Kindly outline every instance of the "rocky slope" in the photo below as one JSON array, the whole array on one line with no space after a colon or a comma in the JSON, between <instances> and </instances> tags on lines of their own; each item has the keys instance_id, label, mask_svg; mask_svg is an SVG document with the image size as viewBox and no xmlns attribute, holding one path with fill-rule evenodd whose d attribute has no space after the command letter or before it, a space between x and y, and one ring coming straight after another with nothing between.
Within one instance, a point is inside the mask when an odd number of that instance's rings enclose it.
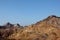
<instances>
[{"instance_id":1,"label":"rocky slope","mask_svg":"<svg viewBox=\"0 0 60 40\"><path fill-rule=\"evenodd\" d=\"M4 38L7 40L60 40L60 17L54 16L56 15L52 15L43 20L36 23L22 28L20 27L16 27L14 28L13 33L10 34L12 35L9 35L5 38L5 36L0 39ZM1 27L1 29L2 29L2 28ZM9 29L10 29L10 28L9 27ZM11 30L12 30L12 29L11 28ZM9 32L10 32L10 31L9 30ZM4 32L4 34L5 34L5 33Z\"/></svg>"}]
</instances>

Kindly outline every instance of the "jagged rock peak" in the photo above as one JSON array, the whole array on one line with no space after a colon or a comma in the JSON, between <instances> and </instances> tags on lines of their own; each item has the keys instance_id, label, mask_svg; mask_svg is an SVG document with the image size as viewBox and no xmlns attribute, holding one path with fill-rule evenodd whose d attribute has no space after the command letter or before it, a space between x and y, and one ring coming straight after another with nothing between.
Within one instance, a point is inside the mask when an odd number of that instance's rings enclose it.
<instances>
[{"instance_id":1,"label":"jagged rock peak","mask_svg":"<svg viewBox=\"0 0 60 40\"><path fill-rule=\"evenodd\" d=\"M14 26L14 24L12 24L9 22L8 22L3 26L10 27Z\"/></svg>"},{"instance_id":2,"label":"jagged rock peak","mask_svg":"<svg viewBox=\"0 0 60 40\"><path fill-rule=\"evenodd\" d=\"M59 18L60 18L60 17L59 17L55 15L51 15L47 17L50 18L54 18L52 17Z\"/></svg>"},{"instance_id":3,"label":"jagged rock peak","mask_svg":"<svg viewBox=\"0 0 60 40\"><path fill-rule=\"evenodd\" d=\"M45 21L46 24L46 22L49 23L53 23L54 20L55 24L57 22L60 22L60 17L53 15L51 15L46 18L42 20L37 22L36 24L40 24L40 23ZM58 20L59 21L57 21L57 20Z\"/></svg>"},{"instance_id":4,"label":"jagged rock peak","mask_svg":"<svg viewBox=\"0 0 60 40\"><path fill-rule=\"evenodd\" d=\"M60 17L59 17L55 15L51 15L49 16L42 21L47 21L52 19L55 20L56 20L60 19ZM56 18L57 18L58 19L56 19Z\"/></svg>"},{"instance_id":5,"label":"jagged rock peak","mask_svg":"<svg viewBox=\"0 0 60 40\"><path fill-rule=\"evenodd\" d=\"M58 16L52 15L48 16L51 17L56 17Z\"/></svg>"},{"instance_id":6,"label":"jagged rock peak","mask_svg":"<svg viewBox=\"0 0 60 40\"><path fill-rule=\"evenodd\" d=\"M13 25L9 22L7 22L6 25Z\"/></svg>"}]
</instances>

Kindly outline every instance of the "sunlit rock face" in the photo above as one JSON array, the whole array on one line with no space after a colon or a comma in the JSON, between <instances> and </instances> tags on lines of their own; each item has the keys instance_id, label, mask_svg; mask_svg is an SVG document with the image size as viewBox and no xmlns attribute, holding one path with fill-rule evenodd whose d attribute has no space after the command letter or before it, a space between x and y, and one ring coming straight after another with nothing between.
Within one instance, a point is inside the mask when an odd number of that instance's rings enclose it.
<instances>
[{"instance_id":1,"label":"sunlit rock face","mask_svg":"<svg viewBox=\"0 0 60 40\"><path fill-rule=\"evenodd\" d=\"M56 15L52 15L50 16L45 19L41 21L36 23L37 24L39 25L44 23L49 25L49 24L53 25L57 27L60 27L60 17L54 16Z\"/></svg>"},{"instance_id":2,"label":"sunlit rock face","mask_svg":"<svg viewBox=\"0 0 60 40\"><path fill-rule=\"evenodd\" d=\"M18 24L13 24L11 25L11 23L8 23L8 26L7 26L8 28L4 28L4 29L2 27L0 27L0 39L3 39L4 38L4 40L60 40L60 17L58 17L54 15L52 15L46 18L44 20L38 21L37 23L27 26L24 27ZM8 34L8 36L6 36ZM6 27L6 24L5 27ZM9 27L8 26L9 26Z\"/></svg>"}]
</instances>

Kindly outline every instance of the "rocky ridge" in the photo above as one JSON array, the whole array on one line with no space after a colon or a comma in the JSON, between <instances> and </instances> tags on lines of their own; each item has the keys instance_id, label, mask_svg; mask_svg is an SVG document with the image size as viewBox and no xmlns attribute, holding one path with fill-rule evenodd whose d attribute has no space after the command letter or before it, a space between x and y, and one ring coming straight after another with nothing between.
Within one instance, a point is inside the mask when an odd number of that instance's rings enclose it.
<instances>
[{"instance_id":1,"label":"rocky ridge","mask_svg":"<svg viewBox=\"0 0 60 40\"><path fill-rule=\"evenodd\" d=\"M1 34L2 32L0 31L1 39L4 38L3 40L6 39L6 40L60 40L60 17L57 17L58 16L52 15L43 20L29 26L23 27L21 25L20 27L16 27L12 25L12 26L9 27L7 26L9 29L8 29L10 31L7 32L3 30L6 30L6 28L4 29L3 28L0 28L0 30L2 30L4 32L4 34ZM11 30L14 31L10 34L7 37L6 34L11 32ZM12 29L10 30L10 29ZM19 26L19 25L18 25ZM13 26L13 27L12 26ZM6 33L5 33L6 32ZM5 36L4 35L5 35Z\"/></svg>"}]
</instances>

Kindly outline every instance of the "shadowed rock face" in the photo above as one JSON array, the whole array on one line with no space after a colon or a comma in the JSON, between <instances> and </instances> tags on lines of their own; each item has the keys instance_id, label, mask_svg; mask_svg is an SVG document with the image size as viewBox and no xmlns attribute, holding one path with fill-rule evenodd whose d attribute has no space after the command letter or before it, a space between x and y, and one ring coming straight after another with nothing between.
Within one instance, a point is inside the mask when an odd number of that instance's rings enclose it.
<instances>
[{"instance_id":1,"label":"shadowed rock face","mask_svg":"<svg viewBox=\"0 0 60 40\"><path fill-rule=\"evenodd\" d=\"M14 26L15 25L8 22L6 25L0 26L0 40L5 40L6 39L7 40L7 37L14 33L17 29L18 27ZM19 27L20 28L20 25Z\"/></svg>"},{"instance_id":2,"label":"shadowed rock face","mask_svg":"<svg viewBox=\"0 0 60 40\"><path fill-rule=\"evenodd\" d=\"M6 40L60 40L60 17L57 17L58 16L52 15L41 21L37 22L36 24L32 24L32 25L23 28L22 26L20 26L18 23L17 26L15 26L9 23L7 24L7 28L6 25L2 27L0 27L0 39L2 39L5 40L6 39ZM20 26L20 27L17 27L17 26ZM5 27L4 29L3 27ZM10 26L8 27L8 26ZM11 25L12 25L12 26ZM21 28L22 27L22 28ZM4 39L3 39L4 38Z\"/></svg>"}]
</instances>

